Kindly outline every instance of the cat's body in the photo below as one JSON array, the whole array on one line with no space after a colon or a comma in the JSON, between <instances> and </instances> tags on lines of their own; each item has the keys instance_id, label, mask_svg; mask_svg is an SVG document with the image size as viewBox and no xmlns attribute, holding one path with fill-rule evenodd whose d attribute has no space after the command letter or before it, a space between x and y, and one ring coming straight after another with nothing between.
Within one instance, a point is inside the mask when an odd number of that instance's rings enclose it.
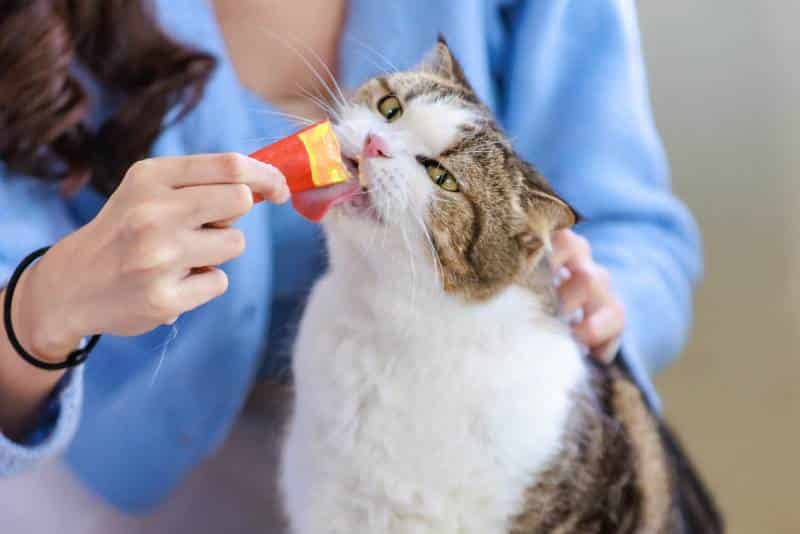
<instances>
[{"instance_id":1,"label":"cat's body","mask_svg":"<svg viewBox=\"0 0 800 534\"><path fill-rule=\"evenodd\" d=\"M337 124L344 149L354 157L364 145L361 167L370 183L369 202L347 201L325 220L332 267L312 290L294 353L296 402L284 455L282 482L287 510L294 534L532 534L540 532L685 532L673 461L639 390L616 368L601 369L590 363L572 339L567 325L555 316L541 259L550 230L570 225L575 216L532 169L518 159L470 89L448 49L440 43L435 72L396 75L367 84ZM400 103L405 106L405 122L396 122ZM385 124L374 118L375 101Z\"/></svg>"},{"instance_id":2,"label":"cat's body","mask_svg":"<svg viewBox=\"0 0 800 534\"><path fill-rule=\"evenodd\" d=\"M508 518L521 511L524 492L536 479L531 475L545 468L558 453L573 401L569 398L588 377L579 352L561 325L551 319L543 329L534 326L544 318L523 288L513 288L489 305L476 306L472 313L449 313L447 301L398 305L390 294L381 295L362 273L340 277L331 272L313 291L296 350L297 406L285 457L289 513L300 521L297 532L474 533L499 534L508 532ZM444 319L420 328L420 313ZM414 325L407 331L393 325Z\"/></svg>"}]
</instances>

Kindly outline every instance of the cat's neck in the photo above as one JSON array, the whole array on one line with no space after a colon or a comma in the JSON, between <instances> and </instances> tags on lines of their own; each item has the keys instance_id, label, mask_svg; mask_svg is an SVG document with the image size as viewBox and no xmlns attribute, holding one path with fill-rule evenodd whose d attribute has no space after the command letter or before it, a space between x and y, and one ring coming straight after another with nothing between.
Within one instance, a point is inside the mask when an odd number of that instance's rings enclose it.
<instances>
[{"instance_id":1,"label":"cat's neck","mask_svg":"<svg viewBox=\"0 0 800 534\"><path fill-rule=\"evenodd\" d=\"M515 328L540 328L568 333L562 322L552 314L547 295L534 291L528 286L512 285L489 298L478 301L470 300L459 294L444 291L437 270L430 264L431 260L421 253L411 262L405 252L397 257L373 255L365 255L348 244L335 240L328 242L331 249L331 265L328 276L340 302L347 302L349 310L358 313L360 320L382 324L402 336L452 336L456 329L461 337L480 339L490 331L494 334L499 330L507 330L510 336Z\"/></svg>"}]
</instances>

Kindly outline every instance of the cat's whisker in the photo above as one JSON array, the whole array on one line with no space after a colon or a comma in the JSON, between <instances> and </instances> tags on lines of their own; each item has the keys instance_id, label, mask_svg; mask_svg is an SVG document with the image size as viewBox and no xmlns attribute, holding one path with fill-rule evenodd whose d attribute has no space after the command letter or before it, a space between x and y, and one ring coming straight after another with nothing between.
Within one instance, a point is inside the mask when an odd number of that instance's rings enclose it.
<instances>
[{"instance_id":1,"label":"cat's whisker","mask_svg":"<svg viewBox=\"0 0 800 534\"><path fill-rule=\"evenodd\" d=\"M278 136L262 136L246 138L242 140L249 144L249 143L263 145L267 145L277 141L285 137L280 135Z\"/></svg>"},{"instance_id":2,"label":"cat's whisker","mask_svg":"<svg viewBox=\"0 0 800 534\"><path fill-rule=\"evenodd\" d=\"M338 96L333 90L330 85L303 53L295 46L288 41L288 38L262 28L260 31L270 38L274 40L295 54L303 63L307 67L309 71L325 90L330 97L332 102L339 104L346 104L345 100L340 101ZM324 66L327 70L327 65Z\"/></svg>"},{"instance_id":3,"label":"cat's whisker","mask_svg":"<svg viewBox=\"0 0 800 534\"><path fill-rule=\"evenodd\" d=\"M347 103L347 99L340 85L336 79L330 68L319 56L316 52L306 46L309 52L316 58L318 62L323 68L328 76L326 79L314 69L310 62L305 62L312 72L331 98L332 108L344 108Z\"/></svg>"},{"instance_id":4,"label":"cat's whisker","mask_svg":"<svg viewBox=\"0 0 800 534\"><path fill-rule=\"evenodd\" d=\"M420 214L416 210L412 210L413 217L419 226L422 233L426 240L426 243L429 249L433 263L435 280L438 284L441 279L441 268L442 268L438 254L431 235Z\"/></svg>"},{"instance_id":5,"label":"cat's whisker","mask_svg":"<svg viewBox=\"0 0 800 534\"><path fill-rule=\"evenodd\" d=\"M176 323L172 325L170 332L160 348L160 356L158 362L151 378L149 387L151 388L154 386L167 355L168 348L172 341L173 341L177 338L179 331Z\"/></svg>"},{"instance_id":6,"label":"cat's whisker","mask_svg":"<svg viewBox=\"0 0 800 534\"><path fill-rule=\"evenodd\" d=\"M370 63L374 67L376 72L384 73L388 73L388 72L385 66L380 64L374 57L367 55L362 55L361 57Z\"/></svg>"},{"instance_id":7,"label":"cat's whisker","mask_svg":"<svg viewBox=\"0 0 800 534\"><path fill-rule=\"evenodd\" d=\"M417 278L416 265L414 259L415 254L405 226L401 222L400 228L404 243L408 253L409 264L410 268L411 286L410 300L412 307L416 305Z\"/></svg>"},{"instance_id":8,"label":"cat's whisker","mask_svg":"<svg viewBox=\"0 0 800 534\"><path fill-rule=\"evenodd\" d=\"M264 109L256 110L255 109L254 113L259 114L276 116L288 119L295 122L306 125L314 123L316 121L303 116L276 110Z\"/></svg>"},{"instance_id":9,"label":"cat's whisker","mask_svg":"<svg viewBox=\"0 0 800 534\"><path fill-rule=\"evenodd\" d=\"M326 115L340 122L341 118L340 113L331 105L327 103L318 95L313 94L309 90L302 87L298 84L296 84L299 92L313 104L322 110Z\"/></svg>"},{"instance_id":10,"label":"cat's whisker","mask_svg":"<svg viewBox=\"0 0 800 534\"><path fill-rule=\"evenodd\" d=\"M388 200L387 208L388 220L396 220L396 216L395 212L398 211L398 206L401 201L397 197L400 188L396 187L392 187L388 188L385 188L382 196ZM388 233L384 232L384 240L383 244L385 249L386 240L388 237Z\"/></svg>"},{"instance_id":11,"label":"cat's whisker","mask_svg":"<svg viewBox=\"0 0 800 534\"><path fill-rule=\"evenodd\" d=\"M327 64L313 48L302 42L297 43L306 49L316 60L323 68L327 74L330 81L333 85L340 98L338 102L340 107L346 106L348 100L343 91L335 76L330 68Z\"/></svg>"},{"instance_id":12,"label":"cat's whisker","mask_svg":"<svg viewBox=\"0 0 800 534\"><path fill-rule=\"evenodd\" d=\"M377 234L381 231L382 227L381 225L376 224L371 226L371 232L364 249L365 253L369 253L376 245ZM370 195L374 204L377 197L374 194L376 189L374 185L356 194ZM379 213L377 206L373 204L374 205L370 208L377 213Z\"/></svg>"},{"instance_id":13,"label":"cat's whisker","mask_svg":"<svg viewBox=\"0 0 800 534\"><path fill-rule=\"evenodd\" d=\"M412 302L416 302L415 299L417 287L417 271L415 259L416 255L413 244L408 235L407 227L403 224L401 228L410 259L412 271ZM413 208L411 198L408 189L403 188L404 195L403 204L406 213L411 213L412 215L415 211Z\"/></svg>"},{"instance_id":14,"label":"cat's whisker","mask_svg":"<svg viewBox=\"0 0 800 534\"><path fill-rule=\"evenodd\" d=\"M402 222L398 225L404 243L409 264L410 285L411 283L410 293L411 305L415 307L417 300L417 293L419 288L417 267L415 259L416 255L406 225ZM392 188L395 197L398 217L404 212L413 214L414 212L410 205L410 198L407 188ZM412 328L413 325L409 324L406 328Z\"/></svg>"},{"instance_id":15,"label":"cat's whisker","mask_svg":"<svg viewBox=\"0 0 800 534\"><path fill-rule=\"evenodd\" d=\"M297 82L295 85L299 94L309 99L329 115L336 116L338 119L339 111L335 104L330 102L317 90L313 92L308 88L304 87Z\"/></svg>"},{"instance_id":16,"label":"cat's whisker","mask_svg":"<svg viewBox=\"0 0 800 534\"><path fill-rule=\"evenodd\" d=\"M385 63L385 65L389 67L389 72L400 72L400 70L388 57L377 50L373 47L362 41L350 33L347 33L344 38L353 42L364 50ZM385 67L381 67L376 64L376 66L385 71Z\"/></svg>"}]
</instances>

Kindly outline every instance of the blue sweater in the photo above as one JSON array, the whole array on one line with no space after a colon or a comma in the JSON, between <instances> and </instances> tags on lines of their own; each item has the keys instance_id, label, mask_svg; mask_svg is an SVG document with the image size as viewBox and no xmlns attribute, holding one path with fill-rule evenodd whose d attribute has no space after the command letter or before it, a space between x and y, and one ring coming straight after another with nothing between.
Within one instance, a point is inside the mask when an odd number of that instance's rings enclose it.
<instances>
[{"instance_id":1,"label":"blue sweater","mask_svg":"<svg viewBox=\"0 0 800 534\"><path fill-rule=\"evenodd\" d=\"M587 220L578 229L591 240L597 261L610 268L615 288L628 308L629 324L623 336L623 355L646 388L651 388L648 376L676 356L685 341L691 316L691 291L701 269L698 233L686 208L670 193L665 155L653 125L633 0L351 0L341 50L340 80L350 89L384 69L413 67L433 44L439 31L446 36L480 96L493 108L522 156L534 163ZM225 438L250 386L264 364L268 373L278 377L287 369L290 332L303 296L323 267L322 245L317 230L286 207L260 205L238 223L249 239L246 254L224 266L231 282L228 294L182 317L174 329L164 327L139 337L104 337L87 365L66 375L37 431L26 443L15 444L0 435L0 476L25 469L47 457L63 453L79 478L110 503L130 512L143 512L155 505ZM162 0L157 2L160 21L172 35L215 54L221 61L200 105L185 120L163 132L152 151L155 156L231 151L246 153L292 131L292 126L269 112L271 106L241 87L227 55L212 10L206 0ZM94 218L104 200L88 189L72 200L63 198L54 187L9 173L0 165L0 286L23 256L38 247L53 242ZM109 113L103 91L95 88L95 121Z\"/></svg>"}]
</instances>

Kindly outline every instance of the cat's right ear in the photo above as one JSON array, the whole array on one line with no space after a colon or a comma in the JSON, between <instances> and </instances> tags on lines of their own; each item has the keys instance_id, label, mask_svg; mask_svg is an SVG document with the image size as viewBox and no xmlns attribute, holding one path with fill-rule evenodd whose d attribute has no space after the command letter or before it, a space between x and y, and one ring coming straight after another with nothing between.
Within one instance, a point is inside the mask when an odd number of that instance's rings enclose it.
<instances>
[{"instance_id":1,"label":"cat's right ear","mask_svg":"<svg viewBox=\"0 0 800 534\"><path fill-rule=\"evenodd\" d=\"M460 64L453 54L443 35L439 33L436 45L428 52L419 67L419 70L431 72L459 84L468 89L473 90Z\"/></svg>"},{"instance_id":2,"label":"cat's right ear","mask_svg":"<svg viewBox=\"0 0 800 534\"><path fill-rule=\"evenodd\" d=\"M543 182L543 180L533 168L526 168L533 176L525 172L525 190L522 197L523 208L525 212L526 229L520 237L520 243L530 257L541 250L542 246L548 246L553 232L570 228L580 221L580 216L569 204L554 193Z\"/></svg>"},{"instance_id":3,"label":"cat's right ear","mask_svg":"<svg viewBox=\"0 0 800 534\"><path fill-rule=\"evenodd\" d=\"M566 202L554 195L539 191L535 191L527 198L526 215L526 229L518 238L520 246L528 257L533 257L543 249L547 251L550 247L551 237L554 232L573 227L578 221L578 215Z\"/></svg>"},{"instance_id":4,"label":"cat's right ear","mask_svg":"<svg viewBox=\"0 0 800 534\"><path fill-rule=\"evenodd\" d=\"M529 220L535 220L542 219L542 222L535 223L552 232L570 228L579 222L580 217L574 209L565 201L556 195L547 192L539 191L529 191L528 204L527 208Z\"/></svg>"}]
</instances>

